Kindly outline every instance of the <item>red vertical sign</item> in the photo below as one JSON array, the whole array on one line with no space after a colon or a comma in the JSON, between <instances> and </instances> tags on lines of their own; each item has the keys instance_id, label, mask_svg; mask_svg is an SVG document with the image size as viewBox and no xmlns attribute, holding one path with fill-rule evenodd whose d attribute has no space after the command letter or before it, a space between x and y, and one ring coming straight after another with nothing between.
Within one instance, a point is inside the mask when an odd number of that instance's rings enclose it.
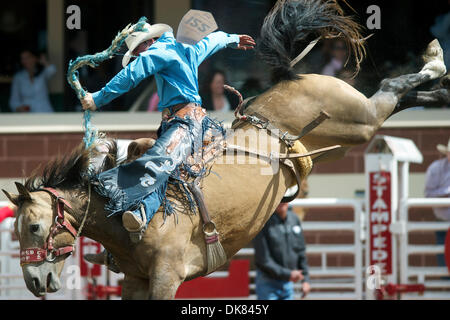
<instances>
[{"instance_id":1,"label":"red vertical sign","mask_svg":"<svg viewBox=\"0 0 450 320\"><path fill-rule=\"evenodd\" d=\"M370 246L369 259L370 265L377 265L381 270L381 274L386 275L392 274L392 236L389 230L392 215L391 208L391 176L390 172L383 171L379 172L371 172L369 175L370 179L369 188L370 186L369 197L369 236Z\"/></svg>"}]
</instances>

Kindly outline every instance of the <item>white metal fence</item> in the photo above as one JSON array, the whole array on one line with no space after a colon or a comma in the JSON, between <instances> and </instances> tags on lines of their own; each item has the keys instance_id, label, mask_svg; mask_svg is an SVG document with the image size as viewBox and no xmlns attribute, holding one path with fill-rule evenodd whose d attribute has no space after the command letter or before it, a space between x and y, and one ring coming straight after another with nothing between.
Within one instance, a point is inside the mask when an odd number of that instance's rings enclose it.
<instances>
[{"instance_id":1,"label":"white metal fence","mask_svg":"<svg viewBox=\"0 0 450 320\"><path fill-rule=\"evenodd\" d=\"M400 235L400 280L402 284L411 284L416 283L425 285L426 291L422 296L415 293L403 293L401 299L450 299L450 275L447 267L429 267L425 266L421 267L413 266L409 266L409 256L415 254L444 254L444 245L440 244L428 245L413 245L409 244L410 233L418 231L447 231L450 226L450 222L442 221L431 222L427 221L409 221L409 208L416 208L450 207L450 198L409 198L402 201L399 209L400 217L400 221L404 221L403 231Z\"/></svg>"}]
</instances>

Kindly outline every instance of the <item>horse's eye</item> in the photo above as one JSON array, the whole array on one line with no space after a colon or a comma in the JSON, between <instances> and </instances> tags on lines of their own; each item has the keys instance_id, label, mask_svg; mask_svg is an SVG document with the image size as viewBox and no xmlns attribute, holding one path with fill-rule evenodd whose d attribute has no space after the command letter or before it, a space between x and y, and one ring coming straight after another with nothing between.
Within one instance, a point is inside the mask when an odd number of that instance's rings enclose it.
<instances>
[{"instance_id":1,"label":"horse's eye","mask_svg":"<svg viewBox=\"0 0 450 320\"><path fill-rule=\"evenodd\" d=\"M39 229L39 224L33 224L31 225L30 226L30 232L32 233L36 233Z\"/></svg>"}]
</instances>

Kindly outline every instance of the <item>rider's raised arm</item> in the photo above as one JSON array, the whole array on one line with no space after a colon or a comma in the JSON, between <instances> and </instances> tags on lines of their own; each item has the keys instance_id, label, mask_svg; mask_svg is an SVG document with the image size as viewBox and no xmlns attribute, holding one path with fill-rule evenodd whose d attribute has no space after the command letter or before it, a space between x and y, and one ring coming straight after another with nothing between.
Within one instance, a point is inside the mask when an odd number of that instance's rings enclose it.
<instances>
[{"instance_id":1,"label":"rider's raised arm","mask_svg":"<svg viewBox=\"0 0 450 320\"><path fill-rule=\"evenodd\" d=\"M114 99L136 87L142 80L152 75L165 68L166 64L166 59L164 59L164 55L161 55L159 50L148 50L140 55L111 79L102 89L92 94L95 104L98 107L105 105Z\"/></svg>"},{"instance_id":2,"label":"rider's raised arm","mask_svg":"<svg viewBox=\"0 0 450 320\"><path fill-rule=\"evenodd\" d=\"M212 33L203 39L193 46L198 58L198 65L200 65L204 60L218 51L222 49L227 47L231 47L236 48L240 40L238 34L228 34L221 31L216 32Z\"/></svg>"}]
</instances>

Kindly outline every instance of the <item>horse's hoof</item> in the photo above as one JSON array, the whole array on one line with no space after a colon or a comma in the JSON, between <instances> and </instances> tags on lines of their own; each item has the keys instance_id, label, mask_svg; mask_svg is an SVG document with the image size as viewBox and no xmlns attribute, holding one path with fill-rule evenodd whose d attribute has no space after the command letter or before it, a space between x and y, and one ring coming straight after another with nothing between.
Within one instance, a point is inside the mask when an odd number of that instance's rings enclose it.
<instances>
[{"instance_id":1,"label":"horse's hoof","mask_svg":"<svg viewBox=\"0 0 450 320\"><path fill-rule=\"evenodd\" d=\"M429 75L431 79L430 80L436 79L442 77L447 72L443 57L443 51L437 39L434 39L428 46L423 58L425 65L420 72L422 74Z\"/></svg>"}]
</instances>

